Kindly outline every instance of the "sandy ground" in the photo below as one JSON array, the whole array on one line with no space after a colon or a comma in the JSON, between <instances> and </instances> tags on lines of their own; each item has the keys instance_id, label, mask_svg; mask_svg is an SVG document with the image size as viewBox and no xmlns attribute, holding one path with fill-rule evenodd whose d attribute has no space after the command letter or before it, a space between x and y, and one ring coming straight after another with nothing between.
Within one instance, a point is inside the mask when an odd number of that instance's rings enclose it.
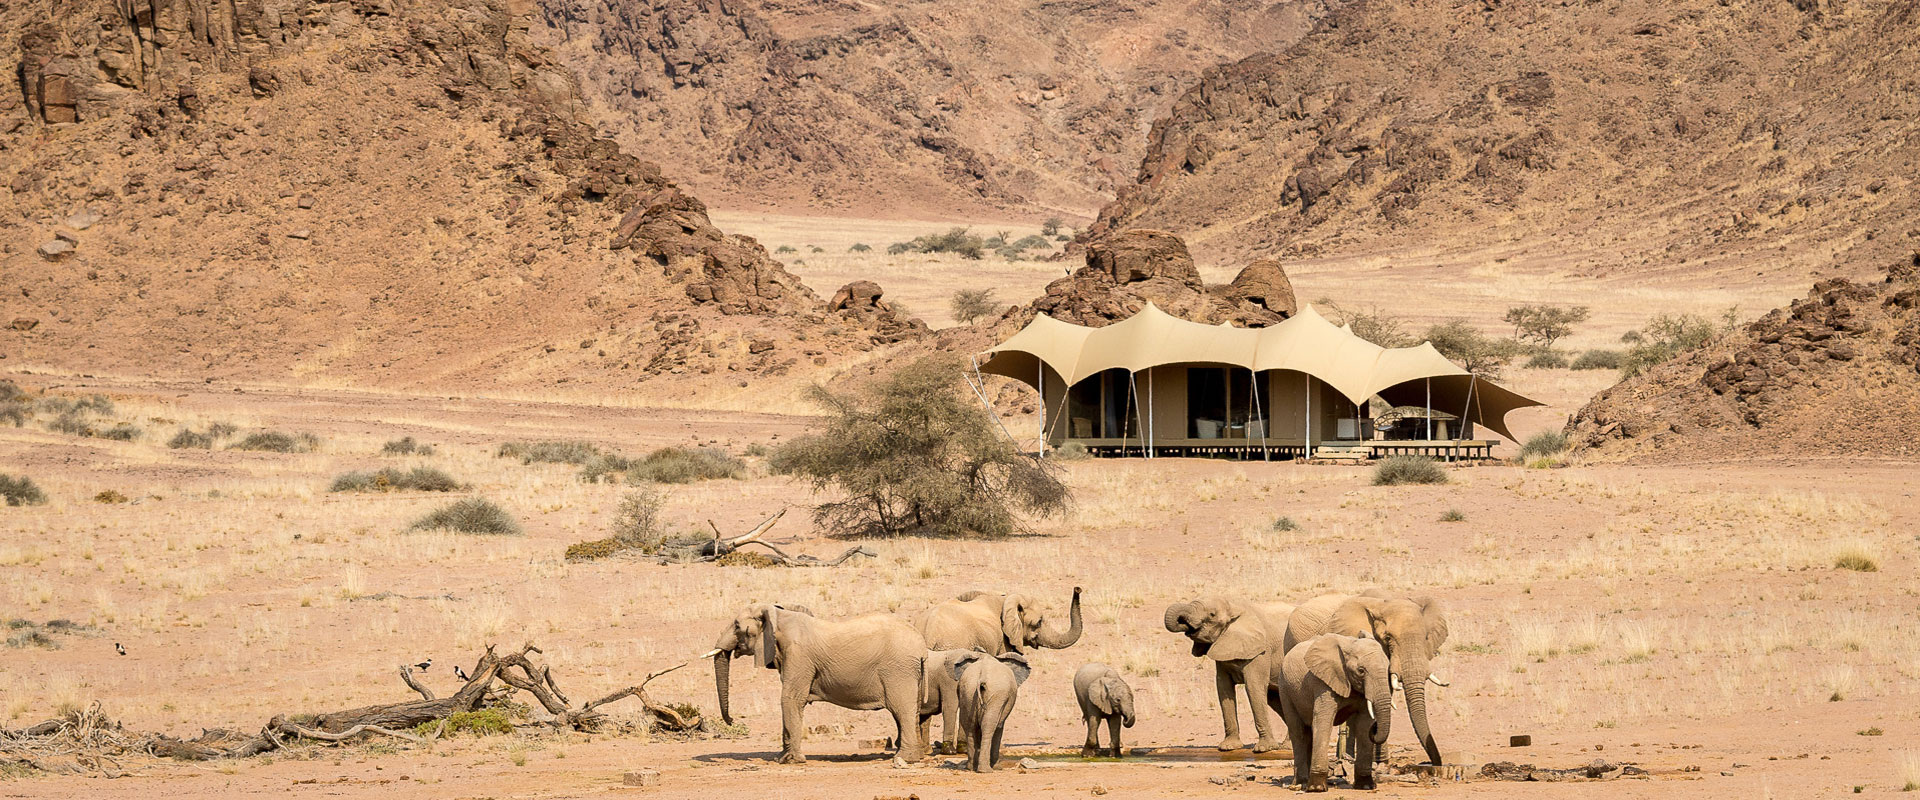
<instances>
[{"instance_id":1,"label":"sandy ground","mask_svg":"<svg viewBox=\"0 0 1920 800\"><path fill-rule=\"evenodd\" d=\"M1371 586L1435 593L1447 603L1452 628L1433 714L1443 748L1472 763L1507 760L1566 769L1603 757L1649 769L1648 779L1550 786L1482 781L1427 787L1388 783L1379 795L1809 797L1893 793L1920 771L1915 531L1920 515L1909 464L1852 462L1459 469L1448 486L1373 488L1361 468L1172 459L1068 463L1077 510L1008 541L875 541L879 557L832 570L765 570L625 562L565 563L566 544L604 535L625 487L579 482L572 468L493 458L502 440L577 437L630 453L670 443L773 444L804 429L806 418L687 410L644 410L553 402L14 375L32 387L108 394L145 435L131 444L69 437L36 426L0 428L0 463L46 488L49 505L0 509L0 606L9 618L77 620L96 630L57 638L59 648L0 648L0 725L17 728L93 700L131 729L191 735L214 725L251 731L273 715L405 699L394 667L432 656L428 684L450 692L449 664L470 665L485 643L538 642L568 692L597 695L706 650L731 615L751 601L796 601L830 617L883 610L906 617L968 588L1030 591L1063 610L1071 586L1086 587L1087 635L1074 649L1041 652L1007 735L1012 754L1064 753L1082 738L1068 684L1078 665L1099 659L1122 669L1142 702L1127 745L1153 750L1124 764L1044 760L1039 771L970 775L945 762L895 770L865 741L891 732L883 714L810 706L807 766L771 764L779 739L774 677L756 669L736 669L735 710L750 731L742 738L687 741L529 732L436 744L315 747L219 765L135 761L128 777L36 777L0 782L0 795L36 797L368 796L413 797L735 796L745 792L772 797L1203 796L1283 791L1284 762L1220 758L1210 671L1159 625L1165 604L1205 591L1290 600ZM406 531L407 523L448 499L438 494L334 495L325 490L336 473L414 462L442 468L521 519L524 537L479 537ZM810 494L751 459L754 477L674 488L665 515L677 527L738 530ZM214 421L318 434L320 450L302 455L165 449L174 428ZM660 698L713 708L711 673L700 664L654 683ZM798 513L775 529L784 548L834 554L848 543L818 539ZM380 443L407 434L440 447L429 459L381 457ZM1842 550L1870 553L1878 572L1836 570ZM658 787L622 788L623 772L659 770ZM1405 718L1395 721L1394 760L1412 759ZM109 488L139 502L101 505L90 498ZM1531 749L1505 747L1517 732L1534 736Z\"/></svg>"}]
</instances>

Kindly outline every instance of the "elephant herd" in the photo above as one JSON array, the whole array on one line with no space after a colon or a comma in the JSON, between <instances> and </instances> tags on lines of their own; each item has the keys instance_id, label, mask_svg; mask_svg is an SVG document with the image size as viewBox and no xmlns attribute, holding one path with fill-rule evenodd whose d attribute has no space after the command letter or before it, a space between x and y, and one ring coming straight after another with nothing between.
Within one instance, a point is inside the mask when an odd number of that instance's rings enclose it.
<instances>
[{"instance_id":1,"label":"elephant herd","mask_svg":"<svg viewBox=\"0 0 1920 800\"><path fill-rule=\"evenodd\" d=\"M779 674L782 727L781 763L802 763L803 710L816 700L855 710L887 710L895 720L898 761L915 762L928 754L932 717L940 715L946 752L965 751L973 771L991 771L998 760L1005 725L1030 670L1028 659L1036 650L1070 648L1082 637L1081 589L1074 588L1067 625L1051 623L1032 597L971 591L933 606L911 624L889 614L874 614L836 621L817 618L804 607L787 604L756 604L731 621L712 650L719 713L731 725L731 659L748 655ZM1190 639L1194 656L1213 660L1217 695L1225 731L1220 750L1242 747L1236 694L1245 692L1257 736L1255 753L1280 747L1268 710L1278 711L1294 748L1296 783L1308 791L1325 791L1336 725L1347 724L1355 753L1354 789L1373 788L1372 765L1384 762L1395 690L1403 694L1416 737L1433 765L1442 763L1426 714L1426 684L1439 682L1428 665L1447 639L1447 624L1437 601L1370 590L1357 595L1323 594L1297 606L1214 596L1173 604L1164 611L1165 628ZM1106 726L1112 755L1121 755L1120 728L1135 724L1132 690L1114 669L1089 663L1077 671L1072 684L1088 731L1083 757L1100 752L1098 730Z\"/></svg>"}]
</instances>

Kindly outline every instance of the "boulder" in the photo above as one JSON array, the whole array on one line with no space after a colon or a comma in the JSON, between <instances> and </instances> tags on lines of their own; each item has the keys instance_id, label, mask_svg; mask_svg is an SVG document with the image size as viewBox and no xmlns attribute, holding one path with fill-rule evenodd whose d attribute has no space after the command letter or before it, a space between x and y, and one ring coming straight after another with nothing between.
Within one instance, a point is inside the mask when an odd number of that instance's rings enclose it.
<instances>
[{"instance_id":1,"label":"boulder","mask_svg":"<svg viewBox=\"0 0 1920 800\"><path fill-rule=\"evenodd\" d=\"M1278 262L1270 259L1248 266L1231 286L1208 286L1203 283L1191 256L1180 237L1159 230L1128 230L1087 245L1086 266L1048 284L1044 295L1030 303L1029 313L1045 314L1061 320L1096 328L1129 318L1150 303L1172 316L1210 324L1228 323L1254 328L1279 322L1297 309L1290 284Z\"/></svg>"},{"instance_id":2,"label":"boulder","mask_svg":"<svg viewBox=\"0 0 1920 800\"><path fill-rule=\"evenodd\" d=\"M844 285L837 291L827 305L827 312L832 312L851 309L873 309L882 307L880 301L884 291L877 283L866 280L859 280Z\"/></svg>"},{"instance_id":3,"label":"boulder","mask_svg":"<svg viewBox=\"0 0 1920 800\"><path fill-rule=\"evenodd\" d=\"M1248 264L1229 284L1228 293L1229 299L1250 303L1288 318L1297 312L1297 302L1289 279L1277 258L1262 258Z\"/></svg>"},{"instance_id":4,"label":"boulder","mask_svg":"<svg viewBox=\"0 0 1920 800\"><path fill-rule=\"evenodd\" d=\"M1115 284L1126 284L1163 278L1198 291L1203 285L1195 264L1184 243L1178 236L1164 231L1145 229L1132 229L1088 246L1087 265Z\"/></svg>"},{"instance_id":5,"label":"boulder","mask_svg":"<svg viewBox=\"0 0 1920 800\"><path fill-rule=\"evenodd\" d=\"M74 243L63 239L57 238L38 246L37 253L44 258L51 261L57 261L71 254L75 248Z\"/></svg>"}]
</instances>

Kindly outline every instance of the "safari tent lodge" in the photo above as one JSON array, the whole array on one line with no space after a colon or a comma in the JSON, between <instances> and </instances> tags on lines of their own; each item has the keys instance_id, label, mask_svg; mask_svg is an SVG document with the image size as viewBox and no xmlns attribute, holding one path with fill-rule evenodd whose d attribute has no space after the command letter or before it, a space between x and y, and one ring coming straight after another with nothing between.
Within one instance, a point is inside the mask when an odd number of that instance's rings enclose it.
<instances>
[{"instance_id":1,"label":"safari tent lodge","mask_svg":"<svg viewBox=\"0 0 1920 800\"><path fill-rule=\"evenodd\" d=\"M1542 404L1476 376L1445 358L1428 343L1406 348L1383 348L1331 323L1309 307L1276 325L1255 329L1208 325L1175 318L1150 304L1132 317L1103 328L1090 328L1042 316L984 355L979 370L1028 383L1041 393L1041 437L1050 448L1076 441L1095 455L1236 456L1246 458L1363 458L1404 453L1449 458L1489 457L1497 440L1474 437L1479 427L1512 440L1504 417L1512 410Z\"/></svg>"}]
</instances>

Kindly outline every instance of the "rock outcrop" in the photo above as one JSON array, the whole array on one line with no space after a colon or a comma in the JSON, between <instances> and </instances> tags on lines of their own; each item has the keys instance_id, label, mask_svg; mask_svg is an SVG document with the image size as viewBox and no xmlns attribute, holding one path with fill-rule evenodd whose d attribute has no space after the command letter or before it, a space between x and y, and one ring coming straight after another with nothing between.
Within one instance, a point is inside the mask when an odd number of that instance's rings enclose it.
<instances>
[{"instance_id":1,"label":"rock outcrop","mask_svg":"<svg viewBox=\"0 0 1920 800\"><path fill-rule=\"evenodd\" d=\"M1277 261L1265 258L1247 266L1230 285L1212 286L1205 285L1185 244L1180 238L1164 231L1137 229L1113 235L1086 248L1086 266L1049 284L1044 295L1029 303L1030 315L1036 313L1096 328L1130 317L1150 302L1173 316L1210 324L1225 322L1244 327L1258 327L1279 322L1298 310L1288 279Z\"/></svg>"},{"instance_id":2,"label":"rock outcrop","mask_svg":"<svg viewBox=\"0 0 1920 800\"><path fill-rule=\"evenodd\" d=\"M1920 253L1889 270L1886 279L1866 284L1839 277L1817 283L1807 297L1770 313L1706 348L1685 355L1600 393L1574 416L1566 428L1576 447L1596 458L1633 458L1649 460L1707 460L1754 455L1807 457L1910 458L1920 454L1914 434L1920 414L1920 278Z\"/></svg>"}]
</instances>

